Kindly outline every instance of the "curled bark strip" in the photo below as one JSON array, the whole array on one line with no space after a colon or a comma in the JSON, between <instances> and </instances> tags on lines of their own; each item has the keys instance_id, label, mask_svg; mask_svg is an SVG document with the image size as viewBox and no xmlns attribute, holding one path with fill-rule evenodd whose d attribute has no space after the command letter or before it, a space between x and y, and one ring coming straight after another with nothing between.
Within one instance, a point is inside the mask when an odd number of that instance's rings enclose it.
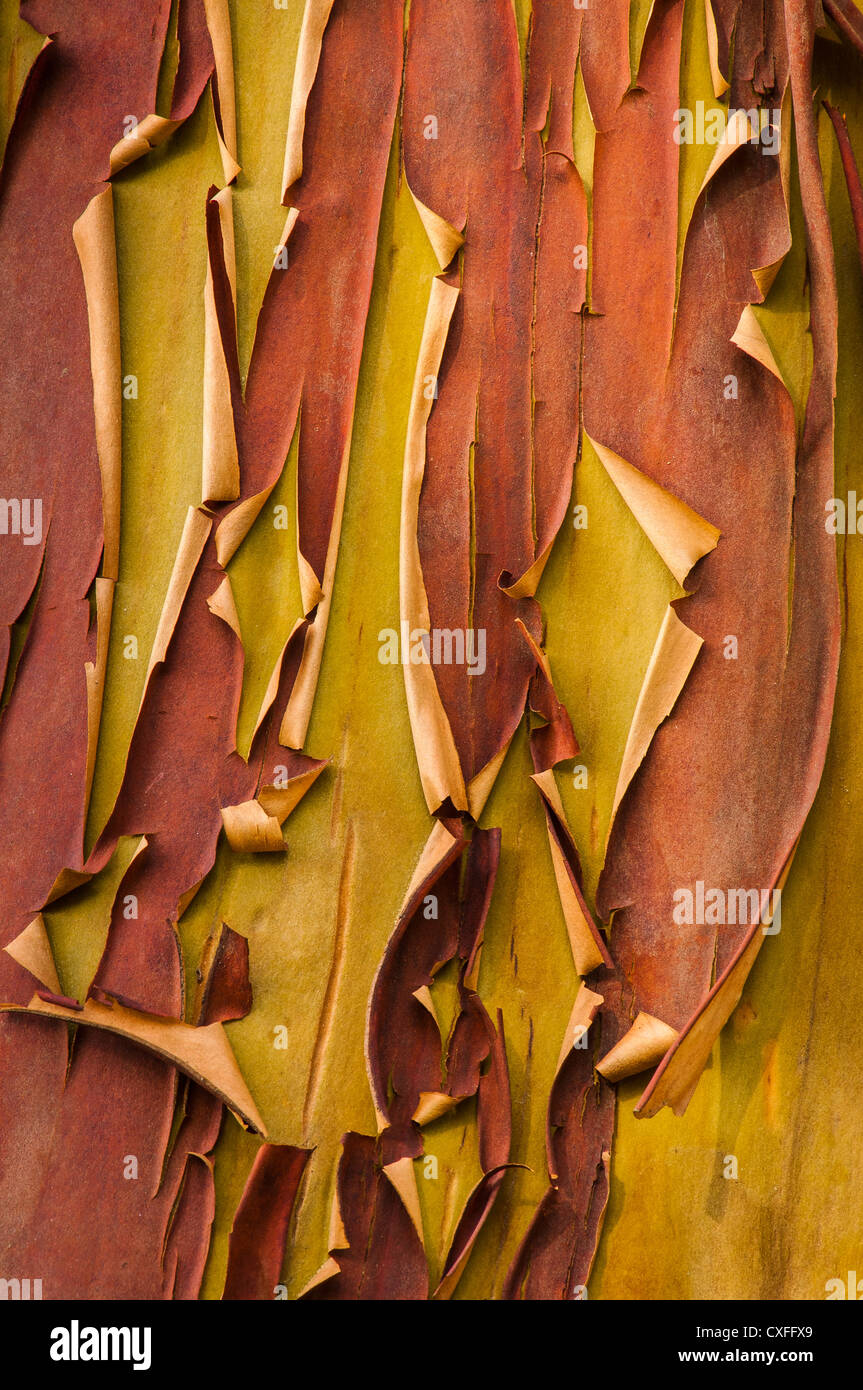
<instances>
[{"instance_id":1,"label":"curled bark strip","mask_svg":"<svg viewBox=\"0 0 863 1390\"><path fill-rule=\"evenodd\" d=\"M614 822L597 899L603 918L616 908L611 950L624 976L634 984L634 1006L681 1029L709 990L715 953L721 974L749 931L748 921L717 928L694 923L681 930L672 922L673 892L696 882L772 889L808 809L821 764L835 677L835 583L826 554L829 542L815 516L814 502L801 504L803 461L795 469L796 429L785 388L750 358L740 359L739 383L753 409L713 413L687 364L700 361L705 378L721 383L731 365L728 346L745 307L762 296L751 272L780 260L788 245L788 224L780 167L750 146L736 142L724 162L716 162L688 228L678 310L667 374L657 384L665 404L654 434L649 424L637 445L638 466L721 529L724 541L701 565L711 582L674 606L704 645L675 706L675 717L660 726ZM775 670L779 697L768 702L749 700L740 684L746 667L731 669L722 656L722 635L746 630L759 649L748 657L760 673ZM758 553L759 583L741 584L737 557L761 527L779 541ZM781 783L782 812L756 827L743 809L775 795L775 767L789 768ZM608 342L601 352L624 350L610 314L589 324L587 359L591 363L593 343ZM618 451L630 426L616 419L610 380L604 375L604 434ZM724 461L721 471L696 464L706 411L715 420L712 453ZM753 430L774 462L771 480L751 475L745 463L755 445ZM712 807L707 823L679 823L675 808L702 800ZM793 525L795 558L790 647L786 654L787 583ZM782 752L791 728L811 730L805 751ZM668 317L648 327L662 332L650 351L661 356L670 324ZM726 483L731 458L740 481L730 507ZM731 757L742 771L731 786L720 772ZM719 306L718 321L706 320L701 308L705 295ZM800 569L801 545L817 570L804 581ZM731 680L739 692L736 702L716 695ZM649 35L642 66L656 62ZM674 953L662 948L671 931L676 936ZM667 284L671 285L671 247L666 251ZM753 628L753 602L764 612ZM659 138L646 127L646 145ZM691 750L698 746L698 775Z\"/></svg>"},{"instance_id":2,"label":"curled bark strip","mask_svg":"<svg viewBox=\"0 0 863 1390\"><path fill-rule=\"evenodd\" d=\"M293 84L282 181L282 202L286 203L286 197L291 185L299 179L303 171L303 139L308 99L316 76L324 32L332 10L333 0L306 0L301 30Z\"/></svg>"},{"instance_id":3,"label":"curled bark strip","mask_svg":"<svg viewBox=\"0 0 863 1390\"><path fill-rule=\"evenodd\" d=\"M172 120L181 121L187 119L195 108L214 67L213 47L207 24L206 8L203 0L179 0L177 35L179 57L172 94L170 114Z\"/></svg>"},{"instance_id":4,"label":"curled bark strip","mask_svg":"<svg viewBox=\"0 0 863 1390\"><path fill-rule=\"evenodd\" d=\"M656 1066L662 1059L676 1038L675 1031L661 1021L643 1012L638 1014L631 1028L596 1064L597 1072L611 1082L616 1082Z\"/></svg>"},{"instance_id":5,"label":"curled bark strip","mask_svg":"<svg viewBox=\"0 0 863 1390\"><path fill-rule=\"evenodd\" d=\"M649 1118L667 1104L678 1115L683 1114L694 1092L717 1037L739 1001L745 984L771 923L769 916L754 921L734 956L699 1007L674 1040L638 1102L634 1114ZM776 888L781 894L794 856L795 846L777 881Z\"/></svg>"},{"instance_id":6,"label":"curled bark strip","mask_svg":"<svg viewBox=\"0 0 863 1390\"><path fill-rule=\"evenodd\" d=\"M19 118L24 119L34 100L38 98L38 94L43 78L43 71L50 62L49 51L53 41L50 35L43 37L42 45L32 62L21 86L10 125L5 132L6 139L0 152L0 187L1 189L7 140L11 129Z\"/></svg>"},{"instance_id":7,"label":"curled bark strip","mask_svg":"<svg viewBox=\"0 0 863 1390\"><path fill-rule=\"evenodd\" d=\"M797 128L800 176L809 258L814 366L797 466L793 521L795 549L791 615L784 665L785 676L773 714L778 755L787 769L784 795L775 809L767 851L775 866L767 882L771 889L781 891L799 835L819 783L827 745L838 665L839 613L833 541L823 524L823 500L833 485L833 415L837 346L837 302L832 247L817 146L816 126L810 99L814 36L809 6L789 0L786 6L792 92ZM731 953L726 945L718 954L719 977L714 988L698 1008L640 1100L637 1113L651 1114L667 1103L679 1113L685 1108L714 1039L737 1001L770 921L761 911ZM809 741L802 753L792 730L809 729ZM750 842L747 861L753 863L753 848Z\"/></svg>"},{"instance_id":8,"label":"curled bark strip","mask_svg":"<svg viewBox=\"0 0 863 1390\"><path fill-rule=\"evenodd\" d=\"M461 1213L436 1297L449 1297L496 1197L509 1156L511 1126L509 1080L501 1017L496 1030L476 991L483 932L498 862L500 832L475 830L469 843L460 822L454 821L451 830L438 821L415 872L401 913L376 976L369 1009L366 1048L369 1077L379 1125L378 1141L355 1134L346 1136L338 1169L339 1244L331 1239L329 1260L303 1296L340 1298L359 1297L429 1297L422 1224L412 1161L422 1153L422 1128L469 1096L477 1095L480 1159L485 1176ZM458 959L458 1011L442 1054L442 1040L430 990L437 970L453 959ZM401 1218L400 1235L382 1232L374 1209L393 1201L381 1183L384 1176L397 1193L411 1230ZM384 1269L397 1238L405 1275ZM423 1255L422 1276L413 1273L417 1241Z\"/></svg>"},{"instance_id":9,"label":"curled bark strip","mask_svg":"<svg viewBox=\"0 0 863 1390\"><path fill-rule=\"evenodd\" d=\"M537 720L530 734L531 755L535 770L533 779L543 799L549 843L558 891L565 919L576 970L580 976L586 976L601 965L611 966L612 962L605 943L595 924L582 890L581 866L577 848L566 818L554 778L553 768L560 762L575 757L579 750L567 711L557 698L546 655L533 641L526 629L522 629L526 641L537 659L537 669L530 686L529 705Z\"/></svg>"},{"instance_id":10,"label":"curled bark strip","mask_svg":"<svg viewBox=\"0 0 863 1390\"><path fill-rule=\"evenodd\" d=\"M508 1164L484 1174L469 1195L458 1223L447 1253L440 1281L432 1296L438 1301L451 1297L477 1238L492 1208L505 1174Z\"/></svg>"},{"instance_id":11,"label":"curled bark strip","mask_svg":"<svg viewBox=\"0 0 863 1390\"><path fill-rule=\"evenodd\" d=\"M31 1015L84 1025L118 1035L135 1043L174 1065L228 1105L246 1125L260 1133L265 1134L264 1124L240 1072L221 1024L213 1023L196 1027L171 1019L160 1019L152 1015L129 1009L117 1002L103 1003L93 997L82 1004L57 996L49 996L47 991L37 991L27 1005L0 1003L0 1010Z\"/></svg>"},{"instance_id":12,"label":"curled bark strip","mask_svg":"<svg viewBox=\"0 0 863 1390\"><path fill-rule=\"evenodd\" d=\"M824 107L830 118L835 130L847 186L860 258L863 266L863 186L845 121L837 109L828 102L824 102ZM863 16L861 16L861 30L863 30Z\"/></svg>"},{"instance_id":13,"label":"curled bark strip","mask_svg":"<svg viewBox=\"0 0 863 1390\"><path fill-rule=\"evenodd\" d=\"M403 667L409 715L422 786L429 810L435 813L446 801L456 810L467 810L467 793L452 731L421 635L428 632L430 624L428 599L417 540L417 522L424 478L427 423L432 408L427 383L436 379L458 291L437 276L432 284L415 375L406 437L400 527L400 633L403 646L407 640L407 660L403 652Z\"/></svg>"},{"instance_id":14,"label":"curled bark strip","mask_svg":"<svg viewBox=\"0 0 863 1390\"><path fill-rule=\"evenodd\" d=\"M228 0L203 0L207 26L212 47L214 70L212 91L215 117L221 157L226 184L230 185L241 171L236 157L237 145L237 133L233 55L230 16Z\"/></svg>"},{"instance_id":15,"label":"curled bark strip","mask_svg":"<svg viewBox=\"0 0 863 1390\"><path fill-rule=\"evenodd\" d=\"M728 70L729 50L728 35L717 22L717 17L712 0L705 0L705 15L707 27L709 59L715 97L720 97L727 91L730 84L725 74ZM721 11L721 7L717 4L717 10Z\"/></svg>"},{"instance_id":16,"label":"curled bark strip","mask_svg":"<svg viewBox=\"0 0 863 1390\"><path fill-rule=\"evenodd\" d=\"M240 484L234 408L240 404L240 390L233 283L233 236L230 188L219 192L212 186L208 195L206 214L208 250L207 275L204 294L205 314L205 339L202 500L205 505L234 500L239 496Z\"/></svg>"},{"instance_id":17,"label":"curled bark strip","mask_svg":"<svg viewBox=\"0 0 863 1390\"><path fill-rule=\"evenodd\" d=\"M204 0L180 0L178 15L178 30L179 60L174 83L170 113L168 117L152 113L143 118L112 147L109 159L109 172L113 176L167 141L194 111L214 70L213 50L206 20Z\"/></svg>"},{"instance_id":18,"label":"curled bark strip","mask_svg":"<svg viewBox=\"0 0 863 1390\"><path fill-rule=\"evenodd\" d=\"M102 577L113 582L118 578L122 455L120 322L113 201L113 194L110 187L95 196L73 227L72 232L81 265L87 302L96 442L101 476L104 548L102 563Z\"/></svg>"},{"instance_id":19,"label":"curled bark strip","mask_svg":"<svg viewBox=\"0 0 863 1390\"><path fill-rule=\"evenodd\" d=\"M849 42L863 55L863 17L853 0L822 0L824 10L845 39Z\"/></svg>"},{"instance_id":20,"label":"curled bark strip","mask_svg":"<svg viewBox=\"0 0 863 1390\"><path fill-rule=\"evenodd\" d=\"M22 933L3 948L8 955L41 985L54 994L60 996L61 987L43 916L40 912Z\"/></svg>"},{"instance_id":21,"label":"curled bark strip","mask_svg":"<svg viewBox=\"0 0 863 1390\"><path fill-rule=\"evenodd\" d=\"M593 1068L600 1042L591 1033L599 1031L603 1048L615 1042L618 1026L616 1020L618 985L601 979L602 996L581 985L567 1034L574 1042L565 1046L552 1088L548 1114L547 1145L550 1185L535 1214L509 1270L503 1293L505 1300L566 1299L583 1296L595 1256L608 1198L611 1151L615 1116L615 1092ZM587 1034L601 1005L605 1005L599 1025Z\"/></svg>"},{"instance_id":22,"label":"curled bark strip","mask_svg":"<svg viewBox=\"0 0 863 1390\"><path fill-rule=\"evenodd\" d=\"M225 1022L245 1017L252 1008L252 995L249 974L249 957L248 940L223 923L217 935L213 933L209 939L199 968L202 979L200 1002L195 1012L198 1024L207 1025L216 1022Z\"/></svg>"},{"instance_id":23,"label":"curled bark strip","mask_svg":"<svg viewBox=\"0 0 863 1390\"><path fill-rule=\"evenodd\" d=\"M215 1191L212 1159L207 1155L189 1151L166 1235L163 1256L163 1297L173 1300L196 1300L199 1294L209 1248L208 1238L215 1214Z\"/></svg>"},{"instance_id":24,"label":"curled bark strip","mask_svg":"<svg viewBox=\"0 0 863 1390\"><path fill-rule=\"evenodd\" d=\"M498 1010L497 1029L492 1042L489 1068L480 1079L477 1091L478 1101L477 1109L480 1156L483 1175L467 1198L447 1253L439 1283L432 1296L436 1299L450 1298L466 1265L475 1243L493 1207L507 1170L512 1166L509 1162L511 1134L511 1099L502 1014Z\"/></svg>"},{"instance_id":25,"label":"curled bark strip","mask_svg":"<svg viewBox=\"0 0 863 1390\"><path fill-rule=\"evenodd\" d=\"M428 1274L424 1249L410 1212L384 1169L388 1161L385 1139L350 1133L343 1138L343 1149L338 1171L338 1201L343 1221L342 1238L318 1274L298 1297L316 1301L349 1300L420 1300L428 1298Z\"/></svg>"},{"instance_id":26,"label":"curled bark strip","mask_svg":"<svg viewBox=\"0 0 863 1390\"><path fill-rule=\"evenodd\" d=\"M367 1029L367 1056L370 1082L380 1123L410 1142L411 1124L422 1095L441 1093L455 1100L476 1093L480 1064L488 1055L487 1017L473 989L484 923L497 865L499 831L474 831L463 871L459 861L467 842L438 826L428 847L434 857L430 866L408 896L377 973L371 997ZM447 1046L445 1084L441 1086L441 1038L434 1018L416 997L416 991L432 985L436 970L457 956L460 964L459 989L461 1008Z\"/></svg>"}]
</instances>

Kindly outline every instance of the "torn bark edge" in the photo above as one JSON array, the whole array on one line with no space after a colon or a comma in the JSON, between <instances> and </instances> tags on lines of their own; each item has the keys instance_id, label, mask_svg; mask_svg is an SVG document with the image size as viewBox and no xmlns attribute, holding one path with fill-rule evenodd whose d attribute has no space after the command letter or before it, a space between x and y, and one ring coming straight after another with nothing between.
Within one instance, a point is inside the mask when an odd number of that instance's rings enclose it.
<instances>
[{"instance_id":1,"label":"torn bark edge","mask_svg":"<svg viewBox=\"0 0 863 1390\"><path fill-rule=\"evenodd\" d=\"M466 847L467 840L463 832L458 837L439 821L434 826L412 877L398 918L372 982L366 1016L365 1039L365 1055L367 1072L379 1134L389 1126L388 1113L387 1078L380 1075L372 1047L372 1027L378 988L387 965L398 945L407 925L415 914L426 894L459 857Z\"/></svg>"},{"instance_id":2,"label":"torn bark edge","mask_svg":"<svg viewBox=\"0 0 863 1390\"><path fill-rule=\"evenodd\" d=\"M301 177L303 168L303 142L307 103L316 77L324 34L333 5L333 0L306 0L301 28L292 86L290 109L283 168L281 200L284 206L291 185Z\"/></svg>"},{"instance_id":3,"label":"torn bark edge","mask_svg":"<svg viewBox=\"0 0 863 1390\"><path fill-rule=\"evenodd\" d=\"M529 710L542 722L530 729L529 740L534 768L532 778L541 796L545 812L547 834L558 894L566 925L576 971L582 978L603 965L610 969L613 964L606 945L595 923L582 891L580 858L555 781L553 769L556 765L577 755L579 750L566 709L557 698L546 653L534 640L521 619L516 619L516 626L537 664L537 670L531 682L528 697Z\"/></svg>"},{"instance_id":4,"label":"torn bark edge","mask_svg":"<svg viewBox=\"0 0 863 1390\"><path fill-rule=\"evenodd\" d=\"M95 435L101 482L103 534L101 573L95 580L96 616L96 659L85 663L87 706L87 751L85 768L84 817L89 806L95 768L105 684L115 583L119 572L119 556L122 471L122 374L118 274L117 270L113 192L110 185L92 199L71 230L81 266L87 305Z\"/></svg>"},{"instance_id":5,"label":"torn bark edge","mask_svg":"<svg viewBox=\"0 0 863 1390\"><path fill-rule=\"evenodd\" d=\"M238 500L240 493L240 475L234 410L240 403L239 365L237 353L235 260L231 187L218 191L211 186L206 201L207 267L204 293L204 355L202 465L202 505Z\"/></svg>"},{"instance_id":6,"label":"torn bark edge","mask_svg":"<svg viewBox=\"0 0 863 1390\"><path fill-rule=\"evenodd\" d=\"M438 373L454 307L460 291L436 276L432 282L414 379L406 434L400 524L399 561L400 619L403 631L429 631L430 619L417 536L420 500L426 460L426 427L433 403L425 397L424 380ZM429 661L412 662L403 650L402 663L410 723L423 792L428 809L433 815L448 799L457 811L468 810L468 795L453 735Z\"/></svg>"},{"instance_id":7,"label":"torn bark edge","mask_svg":"<svg viewBox=\"0 0 863 1390\"><path fill-rule=\"evenodd\" d=\"M266 1137L265 1126L240 1071L222 1024L218 1023L198 1027L173 1019L166 1019L127 1008L119 1003L105 1004L92 997L80 1006L74 1001L62 1006L41 998L38 990L27 1005L0 1003L0 1012L35 1015L68 1023L92 1026L118 1035L171 1063L224 1103L246 1127Z\"/></svg>"},{"instance_id":8,"label":"torn bark edge","mask_svg":"<svg viewBox=\"0 0 863 1390\"><path fill-rule=\"evenodd\" d=\"M634 1113L639 1118L651 1118L667 1105L679 1116L684 1113L693 1095L716 1040L738 1003L747 979L761 947L772 917L762 914L751 927L729 964L671 1045L636 1105ZM777 876L773 891L783 890L799 840L794 843L782 868Z\"/></svg>"}]
</instances>

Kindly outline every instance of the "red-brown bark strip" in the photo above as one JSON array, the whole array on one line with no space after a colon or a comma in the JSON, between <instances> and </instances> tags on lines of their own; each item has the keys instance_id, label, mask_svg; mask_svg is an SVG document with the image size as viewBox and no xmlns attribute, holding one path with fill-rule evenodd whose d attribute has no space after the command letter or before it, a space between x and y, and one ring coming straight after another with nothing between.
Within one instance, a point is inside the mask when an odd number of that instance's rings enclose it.
<instances>
[{"instance_id":1,"label":"red-brown bark strip","mask_svg":"<svg viewBox=\"0 0 863 1390\"><path fill-rule=\"evenodd\" d=\"M490 1062L487 1070L480 1078L477 1090L477 1122L479 1141L479 1154L483 1175L468 1196L454 1232L443 1266L440 1280L433 1298L449 1297L469 1257L478 1236L490 1214L510 1163L511 1125L511 1096L502 1011L498 1010L496 1031L487 1023L491 1043Z\"/></svg>"},{"instance_id":2,"label":"red-brown bark strip","mask_svg":"<svg viewBox=\"0 0 863 1390\"><path fill-rule=\"evenodd\" d=\"M428 1298L428 1273L424 1249L409 1214L396 1190L382 1169L390 1160L385 1137L377 1139L351 1132L344 1136L342 1154L338 1169L337 1192L348 1248L335 1251L331 1257L335 1267L328 1277L305 1292L302 1297L313 1301L393 1300L416 1301Z\"/></svg>"},{"instance_id":3,"label":"red-brown bark strip","mask_svg":"<svg viewBox=\"0 0 863 1390\"><path fill-rule=\"evenodd\" d=\"M761 781L761 795L752 804L768 799L772 814L764 827L747 826L747 843L730 842L738 880L761 872L760 886L771 888L778 882L792 854L821 777L830 728L839 656L840 619L834 542L824 526L824 504L833 489L833 412L837 359L837 295L831 236L818 152L817 131L811 98L811 79L814 38L812 9L804 0L787 0L785 11L801 192L805 222L810 283L810 330L812 335L813 367L803 430L793 472L785 486L793 495L794 560L789 632L779 626L783 652L762 656L761 679L771 664L780 672L774 699L768 704L766 727L755 724L744 768ZM747 930L719 935L717 943L717 992L762 926L758 921ZM703 1000L639 1101L639 1109L652 1113L652 1099L661 1079L665 1085L678 1053L708 1001ZM784 573L774 580L786 604ZM734 732L740 747L740 724ZM733 216L740 217L739 199ZM763 213L763 189L758 200Z\"/></svg>"},{"instance_id":4,"label":"red-brown bark strip","mask_svg":"<svg viewBox=\"0 0 863 1390\"><path fill-rule=\"evenodd\" d=\"M568 508L579 441L582 312L587 282L586 262L577 249L587 245L588 225L586 194L573 160L573 92L580 37L599 24L606 7L577 12L563 0L535 0L527 56L528 74L523 135L527 183L534 197L538 187L540 199L535 227L534 300L531 332L532 458L535 559L548 553ZM528 261L521 267L521 275L528 274ZM511 576L504 575L501 582L507 586Z\"/></svg>"},{"instance_id":5,"label":"red-brown bark strip","mask_svg":"<svg viewBox=\"0 0 863 1390\"><path fill-rule=\"evenodd\" d=\"M701 880L709 885L772 888L787 852L772 820L755 811L769 788L789 778L777 762L780 706L764 697L774 680L781 686L785 656L786 601L796 436L791 401L779 382L730 343L743 307L762 298L750 272L779 260L788 247L788 226L778 161L749 144L732 155L701 194L688 230L676 323L672 315L676 227L668 215L650 239L615 206L613 154L610 170L597 152L594 240L607 259L594 270L604 296L635 266L665 284L664 314L645 315L643 306L617 295L616 310L588 323L585 427L684 501L723 532L718 550L702 563L699 592L675 605L681 618L706 640L671 721L661 727L614 823L597 899L604 919L618 906L611 938L612 952L625 978L632 981L638 1006L679 1028L709 987L716 949L722 966L746 931L745 924L723 930L697 923L681 931L672 922L673 893ZM675 48L663 39L662 29L681 16L668 6L647 35L642 69L662 66L663 102L635 136L662 206L676 208L676 151L672 137L677 75L669 64ZM619 394L633 348L643 362L652 361L653 388L637 422ZM723 658L723 638L739 634L742 656L735 664ZM725 401L722 388L729 372L738 379L738 400ZM752 536L775 538L753 554ZM763 460L760 471L750 467L753 456ZM641 372L636 397L648 385ZM616 357L623 370L608 370ZM672 931L676 949L666 949Z\"/></svg>"},{"instance_id":6,"label":"red-brown bark strip","mask_svg":"<svg viewBox=\"0 0 863 1390\"><path fill-rule=\"evenodd\" d=\"M382 1229L375 1216L376 1203L392 1204L385 1166L422 1155L423 1103L431 1097L441 1104L436 1114L476 1094L480 1159L484 1176L469 1197L456 1229L436 1296L448 1296L493 1205L508 1163L511 1132L510 1089L501 1015L496 1030L476 990L480 951L500 853L500 831L475 829L469 844L460 821L453 819L449 828L453 838L410 894L390 939L375 981L369 1011L366 1046L369 1077L379 1123L378 1140L354 1134L346 1136L338 1169L339 1208L351 1250L333 1249L329 1257L343 1273L326 1278L314 1292L314 1297L428 1297L428 1276L423 1252L424 1280L405 1286L399 1264L411 1270L419 1238L412 1222L400 1222L402 1253L390 1269L393 1234ZM435 1018L418 994L428 991L439 968L457 959L459 1009L446 1041ZM375 1195L370 1204L368 1183L373 1182ZM365 1245L354 1246L358 1233Z\"/></svg>"},{"instance_id":7,"label":"red-brown bark strip","mask_svg":"<svg viewBox=\"0 0 863 1390\"><path fill-rule=\"evenodd\" d=\"M607 1010L585 1048L572 1049L561 1059L551 1088L547 1117L547 1159L550 1184L511 1263L503 1291L504 1299L567 1299L586 1286L594 1258L607 1202L615 1110L615 1092L594 1069L594 1060L616 1041L621 1028L615 1012L619 993L613 962L582 893L580 860L571 832L540 785L548 830L562 853L574 891L604 966L588 975L589 988L602 992ZM541 658L530 686L529 708L537 718L529 736L532 761L537 774L551 773L557 764L577 756L579 749L567 711L559 700Z\"/></svg>"},{"instance_id":8,"label":"red-brown bark strip","mask_svg":"<svg viewBox=\"0 0 863 1390\"><path fill-rule=\"evenodd\" d=\"M222 1300L272 1300L280 1278L291 1215L310 1151L290 1146L263 1145L257 1153L234 1217L229 1243L228 1264Z\"/></svg>"},{"instance_id":9,"label":"red-brown bark strip","mask_svg":"<svg viewBox=\"0 0 863 1390\"><path fill-rule=\"evenodd\" d=\"M588 6L583 31L580 58L591 114L597 131L604 131L612 124L631 81L629 47L629 0L608 0L601 5Z\"/></svg>"},{"instance_id":10,"label":"red-brown bark strip","mask_svg":"<svg viewBox=\"0 0 863 1390\"><path fill-rule=\"evenodd\" d=\"M212 1212L211 1177L196 1171L183 1201L187 1164L211 1152L217 1139L223 1108L218 1100L199 1087L191 1086L186 1115L162 1179L162 1156L170 1131L177 1085L176 1069L123 1039L82 1027L77 1037L65 1090L52 1097L53 1132L43 1158L28 1144L15 1156L18 1164L28 1154L25 1206L4 1218L3 1267L39 1270L46 1298L170 1298L178 1261L183 1267L181 1297L191 1297L191 1269L199 1282L208 1246ZM162 1266L164 1249L175 1254ZM66 1032L54 1023L47 1025L57 1034Z\"/></svg>"},{"instance_id":11,"label":"red-brown bark strip","mask_svg":"<svg viewBox=\"0 0 863 1390\"><path fill-rule=\"evenodd\" d=\"M863 186L844 118L835 107L825 101L824 106L830 118L835 130L844 172L852 214L859 255L863 265Z\"/></svg>"},{"instance_id":12,"label":"red-brown bark strip","mask_svg":"<svg viewBox=\"0 0 863 1390\"><path fill-rule=\"evenodd\" d=\"M459 837L431 875L420 883L403 910L386 950L374 986L369 1011L367 1052L372 1095L394 1145L404 1142L404 1151L414 1156L421 1150L413 1121L422 1093L440 1093L459 1100L477 1093L482 1066L494 1048L495 1029L475 990L475 976L499 857L500 831L475 830L468 847ZM432 985L436 971L453 959L458 959L459 1011L448 1039L442 1074L441 1037L437 1024L415 993ZM495 1152L490 1167L501 1161Z\"/></svg>"},{"instance_id":13,"label":"red-brown bark strip","mask_svg":"<svg viewBox=\"0 0 863 1390\"><path fill-rule=\"evenodd\" d=\"M711 0L717 30L719 67L724 76L730 80L728 96L729 108L749 109L760 104L763 97L776 90L785 90L788 73L787 50L784 38L784 18L782 0L766 0L754 5L741 0ZM733 51L733 67L729 73L729 63Z\"/></svg>"},{"instance_id":14,"label":"red-brown bark strip","mask_svg":"<svg viewBox=\"0 0 863 1390\"><path fill-rule=\"evenodd\" d=\"M374 1102L385 1122L419 1152L411 1124L422 1091L440 1090L441 1040L437 1025L425 1007L415 997L415 991L431 984L436 965L452 959L458 948L459 918L459 860L466 841L459 837L429 876L420 883L404 909L389 941L373 987L369 1010L367 1048L369 1078ZM423 917L423 904L432 895L437 918Z\"/></svg>"},{"instance_id":15,"label":"red-brown bark strip","mask_svg":"<svg viewBox=\"0 0 863 1390\"><path fill-rule=\"evenodd\" d=\"M852 0L822 0L824 10L843 36L847 40L863 54L863 16Z\"/></svg>"},{"instance_id":16,"label":"red-brown bark strip","mask_svg":"<svg viewBox=\"0 0 863 1390\"><path fill-rule=\"evenodd\" d=\"M601 989L607 1003L587 1049L571 1048L557 1073L551 1091L547 1121L548 1160L551 1183L539 1205L509 1269L502 1296L510 1300L564 1300L579 1297L586 1286L594 1260L608 1198L615 1113L615 1090L594 1071L594 1061L618 1039L616 984L599 972L589 980L592 988Z\"/></svg>"},{"instance_id":17,"label":"red-brown bark strip","mask_svg":"<svg viewBox=\"0 0 863 1390\"><path fill-rule=\"evenodd\" d=\"M177 31L178 51L178 64L173 87L170 114L171 119L179 121L187 119L193 112L214 68L214 58L203 0L179 0Z\"/></svg>"},{"instance_id":18,"label":"red-brown bark strip","mask_svg":"<svg viewBox=\"0 0 863 1390\"><path fill-rule=\"evenodd\" d=\"M586 432L637 465L649 445L640 443L658 415L674 322L679 150L672 137L679 100L679 70L683 6L660 0L653 12L644 40L637 88L627 96L610 127L597 133L594 156L591 309L585 322L584 421Z\"/></svg>"},{"instance_id":19,"label":"red-brown bark strip","mask_svg":"<svg viewBox=\"0 0 863 1390\"><path fill-rule=\"evenodd\" d=\"M199 1014L199 1022L204 1024L237 1020L246 1016L252 1008L252 994L249 976L249 949L247 939L222 923L217 935L213 932L199 970L203 976Z\"/></svg>"},{"instance_id":20,"label":"red-brown bark strip","mask_svg":"<svg viewBox=\"0 0 863 1390\"><path fill-rule=\"evenodd\" d=\"M580 751L567 710L559 700L547 670L545 654L536 649L538 657L537 669L529 687L528 711L535 721L529 735L529 745L535 774L550 774L559 763L575 758ZM605 939L597 928L583 890L581 861L572 832L560 812L560 803L553 800L539 781L538 788L542 797L549 837L560 853L574 895L598 955L606 967L612 967L612 962Z\"/></svg>"},{"instance_id":21,"label":"red-brown bark strip","mask_svg":"<svg viewBox=\"0 0 863 1390\"><path fill-rule=\"evenodd\" d=\"M428 428L426 466L418 523L418 540L432 628L485 631L487 661L485 674L470 676L466 666L437 664L435 676L467 783L504 747L520 720L532 663L513 626L517 616L536 631L537 611L529 597L513 600L498 587L502 575L521 577L536 558L533 532L530 349L534 308L532 279L540 187L529 190L522 155L522 79L514 17L507 0L459 5L419 0L410 12L405 79L403 137L406 177L415 197L466 235L460 270L461 293L452 318ZM437 122L437 139L425 139L424 119L430 113Z\"/></svg>"},{"instance_id":22,"label":"red-brown bark strip","mask_svg":"<svg viewBox=\"0 0 863 1390\"><path fill-rule=\"evenodd\" d=\"M258 773L235 753L235 731L243 664L242 647L235 633L206 607L223 577L211 536L189 589L164 662L153 669L132 739L124 777L117 802L94 855L98 858L123 835L147 834L147 849L134 860L126 877L134 876L134 887L124 882L124 896L133 891L137 899L137 917L124 917L120 895L115 904L107 944L94 983L130 1006L166 1016L181 1017L183 999L176 925L179 898L210 872L222 826L221 808L252 796Z\"/></svg>"},{"instance_id":23,"label":"red-brown bark strip","mask_svg":"<svg viewBox=\"0 0 863 1390\"><path fill-rule=\"evenodd\" d=\"M170 1219L162 1257L163 1280L163 1298L173 1300L197 1300L209 1250L209 1235L215 1214L215 1190L211 1157L193 1151L188 1154Z\"/></svg>"}]
</instances>

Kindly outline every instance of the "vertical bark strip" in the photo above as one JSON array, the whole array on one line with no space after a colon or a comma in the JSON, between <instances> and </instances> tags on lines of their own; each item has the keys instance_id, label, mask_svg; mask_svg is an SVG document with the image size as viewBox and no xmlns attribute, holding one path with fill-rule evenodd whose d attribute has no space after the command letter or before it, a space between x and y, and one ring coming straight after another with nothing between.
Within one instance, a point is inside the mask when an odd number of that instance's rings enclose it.
<instances>
[{"instance_id":1,"label":"vertical bark strip","mask_svg":"<svg viewBox=\"0 0 863 1390\"><path fill-rule=\"evenodd\" d=\"M287 1146L282 1147L263 1145L257 1154L241 1200L235 1214L231 1233L228 1268L222 1300L272 1300L280 1277L290 1219L305 1166L308 1160L308 1151Z\"/></svg>"}]
</instances>

